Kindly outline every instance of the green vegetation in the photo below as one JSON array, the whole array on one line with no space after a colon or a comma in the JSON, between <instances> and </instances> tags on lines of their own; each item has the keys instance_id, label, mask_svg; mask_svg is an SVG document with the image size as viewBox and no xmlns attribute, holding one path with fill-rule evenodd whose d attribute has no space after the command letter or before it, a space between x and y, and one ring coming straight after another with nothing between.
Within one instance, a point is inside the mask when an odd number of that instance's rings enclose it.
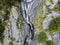
<instances>
[{"instance_id":1,"label":"green vegetation","mask_svg":"<svg viewBox=\"0 0 60 45\"><path fill-rule=\"evenodd\" d=\"M54 4L52 0L48 0L53 4Z\"/></svg>"},{"instance_id":2,"label":"green vegetation","mask_svg":"<svg viewBox=\"0 0 60 45\"><path fill-rule=\"evenodd\" d=\"M24 24L22 17L19 15L16 23L17 27L17 28L21 28Z\"/></svg>"},{"instance_id":3,"label":"green vegetation","mask_svg":"<svg viewBox=\"0 0 60 45\"><path fill-rule=\"evenodd\" d=\"M46 45L54 45L54 42L50 40L49 39L46 43Z\"/></svg>"},{"instance_id":4,"label":"green vegetation","mask_svg":"<svg viewBox=\"0 0 60 45\"><path fill-rule=\"evenodd\" d=\"M10 14L11 13L7 10L4 11L7 12L3 15L4 21L9 20Z\"/></svg>"},{"instance_id":5,"label":"green vegetation","mask_svg":"<svg viewBox=\"0 0 60 45\"><path fill-rule=\"evenodd\" d=\"M36 31L37 32L41 32L42 31L46 32L46 31L52 36L53 36L53 32L55 32L59 30L60 30L60 19L59 21L60 17L57 17L55 20L54 17L49 26L49 29L48 30L44 30L42 26L42 24L44 20L47 16L49 14L53 12L51 11L55 11L59 14L60 13L59 10L60 10L59 6L60 8L60 0L57 2L59 3L55 5L53 9L50 9L49 6L48 7L45 3L45 0L42 0L41 4L38 9L39 9L38 12L38 14L34 17L33 21ZM45 16L43 13L43 8L45 5L48 12ZM52 3L53 4L52 0L48 0ZM38 40L38 41L42 39L37 38ZM37 37L39 37L38 35ZM37 22L38 22L38 23L37 24ZM58 13L58 12L59 12L59 13Z\"/></svg>"},{"instance_id":6,"label":"green vegetation","mask_svg":"<svg viewBox=\"0 0 60 45\"><path fill-rule=\"evenodd\" d=\"M35 19L32 21L34 21L34 25L36 29L37 32L38 30L38 32L43 30L42 25L42 23L44 19L43 17L37 15ZM37 24L37 22L38 22L38 23Z\"/></svg>"},{"instance_id":7,"label":"green vegetation","mask_svg":"<svg viewBox=\"0 0 60 45\"><path fill-rule=\"evenodd\" d=\"M37 15L36 14L36 18L35 16L34 18L33 22L34 20L34 25L37 31L41 33L37 34L36 36L39 43L45 42L47 38L46 33L45 34L46 30L45 32L41 32L41 31L45 31L44 30L42 27L42 23L45 17L44 16L43 12L43 8L45 5L48 11L48 13L51 13L53 11L60 11L60 0L58 2L58 4L54 7L55 8L51 10L50 8L49 10L49 6L46 6L45 1L47 0L42 0L40 7L39 5L39 10L37 11L39 11ZM12 5L13 6L18 6L18 4L19 0L0 0L0 15L2 15L3 19L3 22L0 18L0 41L2 42L4 37L3 32L4 34L5 27L7 23L6 21L9 20L10 14L9 16ZM51 31L50 34L51 34L56 31L59 30L60 30L60 17L56 17L58 18L52 20L50 25L49 26L49 31ZM21 16L18 16L18 18L16 24L18 29L20 29L24 24L23 20ZM46 45L54 45L54 42L49 40L49 41L46 42ZM2 13L1 11L5 11L5 14L3 16ZM15 41L14 37L13 39L12 37L11 40ZM49 1L53 4L52 0ZM10 42L10 45L12 45L12 42ZM19 9L18 8L18 10L19 10Z\"/></svg>"},{"instance_id":8,"label":"green vegetation","mask_svg":"<svg viewBox=\"0 0 60 45\"><path fill-rule=\"evenodd\" d=\"M12 41L8 43L10 44L8 45L12 45Z\"/></svg>"},{"instance_id":9,"label":"green vegetation","mask_svg":"<svg viewBox=\"0 0 60 45\"><path fill-rule=\"evenodd\" d=\"M48 14L52 12L53 10L54 9L50 9L49 6L46 6L46 8L48 12Z\"/></svg>"},{"instance_id":10,"label":"green vegetation","mask_svg":"<svg viewBox=\"0 0 60 45\"><path fill-rule=\"evenodd\" d=\"M0 9L6 9L10 7L10 8L14 5L15 7L18 2L19 4L19 0L0 0Z\"/></svg>"},{"instance_id":11,"label":"green vegetation","mask_svg":"<svg viewBox=\"0 0 60 45\"><path fill-rule=\"evenodd\" d=\"M14 41L17 39L10 37L11 40Z\"/></svg>"},{"instance_id":12,"label":"green vegetation","mask_svg":"<svg viewBox=\"0 0 60 45\"><path fill-rule=\"evenodd\" d=\"M4 35L3 35L5 28L3 24L2 23L1 18L0 20L0 42L4 41L3 40Z\"/></svg>"},{"instance_id":13,"label":"green vegetation","mask_svg":"<svg viewBox=\"0 0 60 45\"><path fill-rule=\"evenodd\" d=\"M2 15L2 12L0 10L0 15Z\"/></svg>"},{"instance_id":14,"label":"green vegetation","mask_svg":"<svg viewBox=\"0 0 60 45\"><path fill-rule=\"evenodd\" d=\"M59 15L56 19L56 23L57 23L58 30L60 30L60 17Z\"/></svg>"},{"instance_id":15,"label":"green vegetation","mask_svg":"<svg viewBox=\"0 0 60 45\"><path fill-rule=\"evenodd\" d=\"M54 32L55 31L60 30L60 16L58 16L58 17L52 20L49 26L49 30Z\"/></svg>"},{"instance_id":16,"label":"green vegetation","mask_svg":"<svg viewBox=\"0 0 60 45\"><path fill-rule=\"evenodd\" d=\"M10 13L12 6L18 6L19 2L19 0L0 0L0 15L2 15L3 19L3 21L9 20L10 14ZM5 12L2 12L3 11ZM4 13L6 14L3 14Z\"/></svg>"},{"instance_id":17,"label":"green vegetation","mask_svg":"<svg viewBox=\"0 0 60 45\"><path fill-rule=\"evenodd\" d=\"M33 21L35 27L37 32L42 31L43 30L42 25L42 23L44 19L43 8L43 7L45 4L45 0L42 0L41 4L38 8L38 12L34 18ZM38 23L37 24L37 22L38 22Z\"/></svg>"},{"instance_id":18,"label":"green vegetation","mask_svg":"<svg viewBox=\"0 0 60 45\"><path fill-rule=\"evenodd\" d=\"M59 2L55 5L54 9L55 11L59 11L60 13L60 0L57 1Z\"/></svg>"},{"instance_id":19,"label":"green vegetation","mask_svg":"<svg viewBox=\"0 0 60 45\"><path fill-rule=\"evenodd\" d=\"M5 13L4 15L1 11L0 13L0 17L1 15L3 19L4 20L0 19L0 42L3 42L4 34L3 36L5 28L5 27L7 24L7 22L5 21L9 20L9 14L10 14L8 10L2 10L6 12Z\"/></svg>"},{"instance_id":20,"label":"green vegetation","mask_svg":"<svg viewBox=\"0 0 60 45\"><path fill-rule=\"evenodd\" d=\"M45 42L47 40L47 36L45 32L39 32L41 33L37 34L37 36L36 36L39 43Z\"/></svg>"},{"instance_id":21,"label":"green vegetation","mask_svg":"<svg viewBox=\"0 0 60 45\"><path fill-rule=\"evenodd\" d=\"M1 16L2 14L1 10L2 11L6 12L5 13L4 15L3 13L4 21L9 19L10 14L9 16L10 12L10 11L12 7L13 6L18 6L19 2L19 0L0 0L0 14Z\"/></svg>"}]
</instances>

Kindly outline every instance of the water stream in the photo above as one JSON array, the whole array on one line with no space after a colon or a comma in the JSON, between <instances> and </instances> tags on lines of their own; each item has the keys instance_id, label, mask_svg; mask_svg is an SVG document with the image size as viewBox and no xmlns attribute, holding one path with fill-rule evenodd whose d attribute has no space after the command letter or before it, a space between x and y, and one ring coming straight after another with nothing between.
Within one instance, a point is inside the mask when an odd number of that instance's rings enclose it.
<instances>
[{"instance_id":1,"label":"water stream","mask_svg":"<svg viewBox=\"0 0 60 45\"><path fill-rule=\"evenodd\" d=\"M35 39L36 39L34 32L35 29L34 29L34 26L31 21L32 21L32 18L34 15L35 14L36 10L39 5L40 2L36 1L36 0L29 0L27 1L27 0L21 0L20 5L21 8L20 9L21 9L21 15L25 23L25 27L27 27L27 29L26 30L24 30L25 38L23 42L23 45L32 45L33 42L34 42ZM32 7L33 5L34 7ZM35 11L34 10L35 9ZM36 5L35 4L36 4ZM34 5L35 5L35 6Z\"/></svg>"}]
</instances>

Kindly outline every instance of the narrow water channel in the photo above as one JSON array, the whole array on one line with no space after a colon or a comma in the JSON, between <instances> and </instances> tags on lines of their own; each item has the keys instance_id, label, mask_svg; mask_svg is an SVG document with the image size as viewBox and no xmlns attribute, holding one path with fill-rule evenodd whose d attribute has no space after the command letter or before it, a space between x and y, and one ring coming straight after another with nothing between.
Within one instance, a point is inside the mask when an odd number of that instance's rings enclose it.
<instances>
[{"instance_id":1,"label":"narrow water channel","mask_svg":"<svg viewBox=\"0 0 60 45\"><path fill-rule=\"evenodd\" d=\"M37 7L38 7L40 2L37 1L37 0L22 0L20 1L20 9L22 10L20 12L21 12L21 16L22 16L24 22L25 22L25 27L27 27L28 29L24 30L25 38L23 42L23 45L31 45L31 44L35 40L36 37L35 37L34 30L36 30L34 29L34 24L32 24L31 20L32 21L32 18L31 17L33 17L34 14L33 14L34 12L36 12ZM30 12L31 10L30 9L32 9L32 10L35 9L35 11L33 11L33 13L32 12ZM35 5L35 7L31 7ZM36 4L36 5L35 4Z\"/></svg>"}]
</instances>

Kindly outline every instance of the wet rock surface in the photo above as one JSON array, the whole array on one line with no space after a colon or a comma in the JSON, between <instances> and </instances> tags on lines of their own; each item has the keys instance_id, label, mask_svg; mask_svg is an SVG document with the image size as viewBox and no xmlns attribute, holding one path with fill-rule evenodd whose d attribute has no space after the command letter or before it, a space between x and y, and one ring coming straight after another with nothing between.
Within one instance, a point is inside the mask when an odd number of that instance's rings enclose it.
<instances>
[{"instance_id":1,"label":"wet rock surface","mask_svg":"<svg viewBox=\"0 0 60 45\"><path fill-rule=\"evenodd\" d=\"M34 34L34 26L31 21L32 21L32 18L33 16L35 14L34 11L33 11L34 9L37 9L37 8L39 4L37 4L35 5L35 3L38 3L36 0L35 1L32 1L30 2L30 5L28 4L28 2L24 3L24 1L21 1L21 14L24 21L25 21L26 24L25 24L25 27L24 27L25 29L24 29L25 38L23 43L23 45L32 45L32 43L31 42L34 42L34 38L36 37L34 36L35 34ZM36 6L36 7L32 7L31 4ZM29 9L29 8L32 8L32 9ZM25 7L23 8L23 7ZM28 5L27 5L28 4ZM24 6L23 6L24 5ZM33 10L32 9L33 9ZM31 10L31 11L30 10ZM30 12L29 12L30 11ZM31 12L32 11L32 12Z\"/></svg>"}]
</instances>

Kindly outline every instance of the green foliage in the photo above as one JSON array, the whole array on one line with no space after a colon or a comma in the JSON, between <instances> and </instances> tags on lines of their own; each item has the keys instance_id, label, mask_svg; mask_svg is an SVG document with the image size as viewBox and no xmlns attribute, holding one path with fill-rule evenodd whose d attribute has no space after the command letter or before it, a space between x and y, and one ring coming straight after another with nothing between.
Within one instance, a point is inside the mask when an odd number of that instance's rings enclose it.
<instances>
[{"instance_id":1,"label":"green foliage","mask_svg":"<svg viewBox=\"0 0 60 45\"><path fill-rule=\"evenodd\" d=\"M55 21L56 20L52 20L49 26L50 31L57 30L57 25Z\"/></svg>"},{"instance_id":2,"label":"green foliage","mask_svg":"<svg viewBox=\"0 0 60 45\"><path fill-rule=\"evenodd\" d=\"M4 21L9 20L10 15L9 14L11 13L7 10L4 11L7 12L3 15L4 19Z\"/></svg>"},{"instance_id":3,"label":"green foliage","mask_svg":"<svg viewBox=\"0 0 60 45\"><path fill-rule=\"evenodd\" d=\"M45 42L47 40L47 36L45 32L39 32L41 33L37 34L37 36L36 36L39 43Z\"/></svg>"},{"instance_id":4,"label":"green foliage","mask_svg":"<svg viewBox=\"0 0 60 45\"><path fill-rule=\"evenodd\" d=\"M49 39L46 43L46 45L54 45L54 42L50 40Z\"/></svg>"},{"instance_id":5,"label":"green foliage","mask_svg":"<svg viewBox=\"0 0 60 45\"><path fill-rule=\"evenodd\" d=\"M48 14L52 12L50 11L54 10L49 8L50 4L49 6L46 6L48 13Z\"/></svg>"},{"instance_id":6,"label":"green foliage","mask_svg":"<svg viewBox=\"0 0 60 45\"><path fill-rule=\"evenodd\" d=\"M58 30L60 30L60 17L59 15L56 19L56 23L57 23Z\"/></svg>"},{"instance_id":7,"label":"green foliage","mask_svg":"<svg viewBox=\"0 0 60 45\"><path fill-rule=\"evenodd\" d=\"M2 42L4 37L3 32L4 33L5 27L7 25L7 20L9 20L10 17L10 11L11 11L11 8L12 6L18 6L19 3L19 0L0 0L0 16L2 16L2 19L0 19L0 42ZM14 38L13 40L15 40ZM3 14L4 13L4 14ZM2 19L3 19L3 20ZM11 45L11 44L10 45Z\"/></svg>"},{"instance_id":8,"label":"green foliage","mask_svg":"<svg viewBox=\"0 0 60 45\"><path fill-rule=\"evenodd\" d=\"M18 16L17 23L16 21L17 28L21 28L24 24L23 20L21 16Z\"/></svg>"},{"instance_id":9,"label":"green foliage","mask_svg":"<svg viewBox=\"0 0 60 45\"><path fill-rule=\"evenodd\" d=\"M2 12L0 10L0 15L2 15Z\"/></svg>"},{"instance_id":10,"label":"green foliage","mask_svg":"<svg viewBox=\"0 0 60 45\"><path fill-rule=\"evenodd\" d=\"M58 2L54 8L54 10L59 11L60 11L60 0L58 0Z\"/></svg>"},{"instance_id":11,"label":"green foliage","mask_svg":"<svg viewBox=\"0 0 60 45\"><path fill-rule=\"evenodd\" d=\"M8 7L12 7L12 6L17 4L17 1L19 4L19 0L0 0L0 8L3 9L3 8L7 9Z\"/></svg>"},{"instance_id":12,"label":"green foliage","mask_svg":"<svg viewBox=\"0 0 60 45\"><path fill-rule=\"evenodd\" d=\"M0 22L0 40L2 43L3 40L3 36L4 38L3 34L5 29L4 24L3 26L1 19Z\"/></svg>"},{"instance_id":13,"label":"green foliage","mask_svg":"<svg viewBox=\"0 0 60 45\"><path fill-rule=\"evenodd\" d=\"M49 30L51 31L55 31L60 30L60 16L58 16L58 17L52 20L49 26Z\"/></svg>"},{"instance_id":14,"label":"green foliage","mask_svg":"<svg viewBox=\"0 0 60 45\"><path fill-rule=\"evenodd\" d=\"M2 14L1 10L2 11L4 11L6 13L2 16L4 17L4 21L8 20L10 15L9 16L12 5L13 6L18 6L19 2L19 0L0 0L0 14L1 16ZM18 4L17 5L17 3L18 3Z\"/></svg>"},{"instance_id":15,"label":"green foliage","mask_svg":"<svg viewBox=\"0 0 60 45\"><path fill-rule=\"evenodd\" d=\"M53 4L54 4L52 0L48 0Z\"/></svg>"},{"instance_id":16,"label":"green foliage","mask_svg":"<svg viewBox=\"0 0 60 45\"><path fill-rule=\"evenodd\" d=\"M2 22L0 18L0 20L0 25Z\"/></svg>"},{"instance_id":17,"label":"green foliage","mask_svg":"<svg viewBox=\"0 0 60 45\"><path fill-rule=\"evenodd\" d=\"M15 41L15 38L10 37L11 40L14 41Z\"/></svg>"},{"instance_id":18,"label":"green foliage","mask_svg":"<svg viewBox=\"0 0 60 45\"><path fill-rule=\"evenodd\" d=\"M9 45L10 45L14 44L11 42L13 41L9 42Z\"/></svg>"},{"instance_id":19,"label":"green foliage","mask_svg":"<svg viewBox=\"0 0 60 45\"><path fill-rule=\"evenodd\" d=\"M1 10L0 15L1 16L2 16L1 20L3 17L3 22L9 20L10 16L10 10L9 12L6 8L5 10ZM2 11L3 11L3 12L2 13Z\"/></svg>"},{"instance_id":20,"label":"green foliage","mask_svg":"<svg viewBox=\"0 0 60 45\"><path fill-rule=\"evenodd\" d=\"M7 25L7 20L9 20L10 17L10 11L11 11L11 8L12 6L17 6L19 4L19 0L0 0L0 16L2 16L2 19L0 19L0 41L3 41L3 37L5 36L3 34L4 33L5 27ZM3 19L3 20L2 20Z\"/></svg>"},{"instance_id":21,"label":"green foliage","mask_svg":"<svg viewBox=\"0 0 60 45\"><path fill-rule=\"evenodd\" d=\"M40 15L36 15L36 16L33 21L35 27L37 32L42 31L43 30L42 25L42 23L44 19L43 15L42 18ZM37 24L37 22L38 22L38 23Z\"/></svg>"}]
</instances>

